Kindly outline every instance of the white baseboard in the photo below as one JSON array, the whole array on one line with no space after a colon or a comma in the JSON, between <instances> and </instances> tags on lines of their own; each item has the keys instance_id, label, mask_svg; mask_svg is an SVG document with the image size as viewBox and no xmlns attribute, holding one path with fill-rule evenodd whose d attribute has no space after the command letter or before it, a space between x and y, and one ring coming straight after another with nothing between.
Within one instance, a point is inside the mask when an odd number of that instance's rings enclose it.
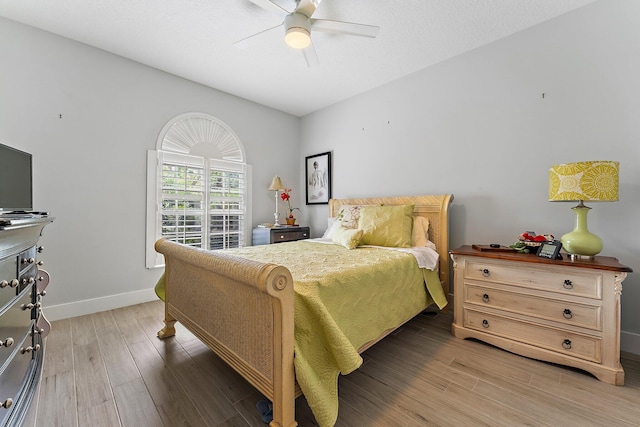
<instances>
[{"instance_id":1,"label":"white baseboard","mask_svg":"<svg viewBox=\"0 0 640 427\"><path fill-rule=\"evenodd\" d=\"M50 306L46 305L42 308L46 317L49 321L53 321L75 317L114 309L138 304L159 299L158 298L153 288L150 289L120 294L112 295L104 297Z\"/></svg>"},{"instance_id":2,"label":"white baseboard","mask_svg":"<svg viewBox=\"0 0 640 427\"><path fill-rule=\"evenodd\" d=\"M621 331L620 341L621 343L621 351L634 354L636 355L640 355L640 334L629 332Z\"/></svg>"}]
</instances>

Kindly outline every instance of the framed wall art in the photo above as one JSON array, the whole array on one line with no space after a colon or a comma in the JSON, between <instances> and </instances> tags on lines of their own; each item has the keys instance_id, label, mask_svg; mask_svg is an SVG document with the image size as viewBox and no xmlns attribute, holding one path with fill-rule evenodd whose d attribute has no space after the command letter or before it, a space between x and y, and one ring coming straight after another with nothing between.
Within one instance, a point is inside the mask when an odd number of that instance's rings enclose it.
<instances>
[{"instance_id":1,"label":"framed wall art","mask_svg":"<svg viewBox=\"0 0 640 427\"><path fill-rule=\"evenodd\" d=\"M305 157L306 187L306 205L319 204L328 204L331 194L331 152L328 152Z\"/></svg>"}]
</instances>

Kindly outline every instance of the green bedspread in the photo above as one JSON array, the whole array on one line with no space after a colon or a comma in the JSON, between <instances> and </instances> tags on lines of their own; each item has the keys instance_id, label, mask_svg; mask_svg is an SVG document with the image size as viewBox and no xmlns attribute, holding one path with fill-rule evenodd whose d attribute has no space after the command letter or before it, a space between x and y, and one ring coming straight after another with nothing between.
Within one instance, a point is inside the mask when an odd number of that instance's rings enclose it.
<instances>
[{"instance_id":1,"label":"green bedspread","mask_svg":"<svg viewBox=\"0 0 640 427\"><path fill-rule=\"evenodd\" d=\"M395 328L411 318L433 301L442 309L447 303L436 272L418 268L415 258L410 254L376 248L360 247L350 251L341 246L308 241L299 241L278 244L226 250L236 255L254 260L282 265L290 270L294 279L295 327L295 368L297 380L320 426L332 426L336 422L338 410L337 379L340 373L347 374L358 368L363 361L357 350L366 343L376 338L384 331Z\"/></svg>"}]
</instances>

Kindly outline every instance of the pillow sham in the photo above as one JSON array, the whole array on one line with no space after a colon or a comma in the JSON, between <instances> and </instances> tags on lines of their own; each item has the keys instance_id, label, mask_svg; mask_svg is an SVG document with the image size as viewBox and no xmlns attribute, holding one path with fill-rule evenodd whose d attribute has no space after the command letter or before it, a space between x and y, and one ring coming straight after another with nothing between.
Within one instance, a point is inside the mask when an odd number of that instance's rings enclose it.
<instances>
[{"instance_id":1,"label":"pillow sham","mask_svg":"<svg viewBox=\"0 0 640 427\"><path fill-rule=\"evenodd\" d=\"M337 213L336 220L340 222L344 227L349 228L358 228L358 222L360 214L360 210L364 207L369 206L377 206L375 205L342 205Z\"/></svg>"},{"instance_id":2,"label":"pillow sham","mask_svg":"<svg viewBox=\"0 0 640 427\"><path fill-rule=\"evenodd\" d=\"M416 246L423 247L427 246L427 242L429 241L429 236L428 232L429 224L429 220L426 218L421 216L417 216L413 218L412 241L412 246Z\"/></svg>"},{"instance_id":3,"label":"pillow sham","mask_svg":"<svg viewBox=\"0 0 640 427\"><path fill-rule=\"evenodd\" d=\"M333 238L333 242L341 245L350 250L355 249L359 245L363 235L363 231L359 229L347 228L342 226L338 226L335 230Z\"/></svg>"},{"instance_id":4,"label":"pillow sham","mask_svg":"<svg viewBox=\"0 0 640 427\"><path fill-rule=\"evenodd\" d=\"M363 207L360 211L360 216L358 226L363 232L361 244L390 247L411 247L412 243L412 236L413 214L414 205L397 205L391 206Z\"/></svg>"}]
</instances>

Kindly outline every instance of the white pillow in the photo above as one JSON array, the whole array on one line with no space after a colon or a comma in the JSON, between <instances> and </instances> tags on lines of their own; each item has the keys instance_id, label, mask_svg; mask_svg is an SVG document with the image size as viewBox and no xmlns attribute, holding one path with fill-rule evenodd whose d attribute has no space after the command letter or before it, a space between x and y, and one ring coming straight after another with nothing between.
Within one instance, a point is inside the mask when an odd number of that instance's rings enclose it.
<instances>
[{"instance_id":1,"label":"white pillow","mask_svg":"<svg viewBox=\"0 0 640 427\"><path fill-rule=\"evenodd\" d=\"M337 228L341 226L341 225L340 221L336 221L336 217L329 217L328 220L328 225L327 229L323 235L322 238L332 240Z\"/></svg>"}]
</instances>

